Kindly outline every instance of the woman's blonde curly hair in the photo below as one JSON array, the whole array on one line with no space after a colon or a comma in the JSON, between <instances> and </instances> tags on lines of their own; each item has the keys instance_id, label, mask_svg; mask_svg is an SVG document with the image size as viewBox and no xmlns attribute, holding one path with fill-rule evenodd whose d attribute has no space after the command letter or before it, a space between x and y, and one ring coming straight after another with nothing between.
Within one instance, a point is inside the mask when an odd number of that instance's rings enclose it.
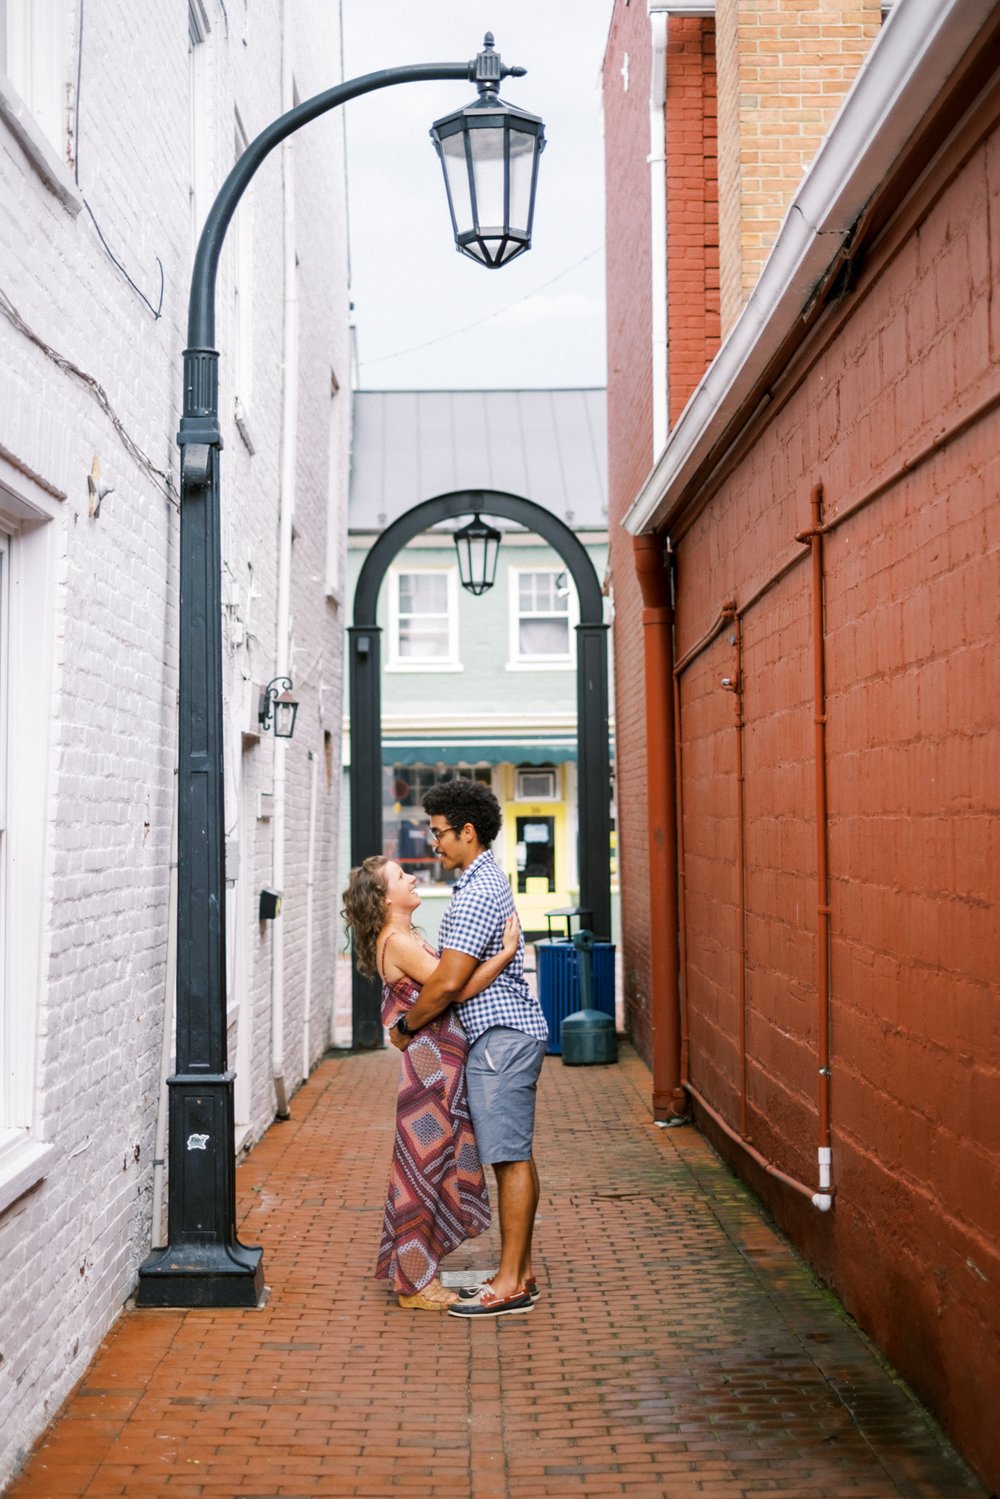
<instances>
[{"instance_id":1,"label":"woman's blonde curly hair","mask_svg":"<svg viewBox=\"0 0 1000 1499\"><path fill-rule=\"evenodd\" d=\"M366 977L374 977L377 971L376 944L386 918L386 901L387 895L384 872L387 861L384 856L371 856L350 871L349 882L342 896L344 904L342 915L347 933L353 944L354 959L358 971Z\"/></svg>"}]
</instances>

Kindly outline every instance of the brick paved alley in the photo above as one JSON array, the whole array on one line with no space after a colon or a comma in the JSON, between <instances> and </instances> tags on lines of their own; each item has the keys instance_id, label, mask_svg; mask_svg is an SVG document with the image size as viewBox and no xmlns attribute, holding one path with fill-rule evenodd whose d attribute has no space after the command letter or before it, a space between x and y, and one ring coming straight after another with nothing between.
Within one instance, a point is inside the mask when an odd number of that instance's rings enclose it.
<instances>
[{"instance_id":1,"label":"brick paved alley","mask_svg":"<svg viewBox=\"0 0 1000 1499\"><path fill-rule=\"evenodd\" d=\"M550 1057L543 1072L539 1140L543 1190L536 1262L544 1294L532 1314L472 1328L450 1317L402 1311L371 1276L391 1139L396 1054L339 1055L325 1061L293 1101L293 1121L275 1126L238 1172L242 1239L264 1245L269 1298L261 1310L215 1312L131 1311L119 1321L68 1405L8 1492L14 1496L300 1496L605 1496L790 1496L867 1499L984 1493L907 1391L896 1381L693 1129L660 1130L649 1121L649 1071L627 1046L618 1066L570 1068ZM495 1245L483 1240L454 1255L454 1271L489 1264Z\"/></svg>"}]
</instances>

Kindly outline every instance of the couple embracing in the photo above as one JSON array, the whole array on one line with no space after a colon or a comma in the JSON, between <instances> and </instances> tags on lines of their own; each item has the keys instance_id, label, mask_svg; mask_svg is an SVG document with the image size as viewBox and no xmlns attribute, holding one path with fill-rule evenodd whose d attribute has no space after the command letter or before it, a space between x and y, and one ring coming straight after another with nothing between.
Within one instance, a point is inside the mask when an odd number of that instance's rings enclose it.
<instances>
[{"instance_id":1,"label":"couple embracing","mask_svg":"<svg viewBox=\"0 0 1000 1499\"><path fill-rule=\"evenodd\" d=\"M353 871L345 897L345 915L360 970L383 979L382 1018L394 1046L403 1052L397 1108L396 1137L376 1277L390 1279L403 1307L446 1312L472 1320L530 1311L539 1294L531 1265L532 1236L540 1185L532 1151L536 1090L548 1034L544 1015L523 979L524 942L516 919L510 885L489 851L502 823L499 803L485 784L462 778L434 786L423 801L442 865L460 872L439 932L439 956L414 929L411 918L420 902L415 880L394 861L374 856ZM439 1260L489 1225L489 1205L482 1164L492 1165L496 1177L502 1261L491 1279L475 1289L454 1293L440 1284Z\"/></svg>"}]
</instances>

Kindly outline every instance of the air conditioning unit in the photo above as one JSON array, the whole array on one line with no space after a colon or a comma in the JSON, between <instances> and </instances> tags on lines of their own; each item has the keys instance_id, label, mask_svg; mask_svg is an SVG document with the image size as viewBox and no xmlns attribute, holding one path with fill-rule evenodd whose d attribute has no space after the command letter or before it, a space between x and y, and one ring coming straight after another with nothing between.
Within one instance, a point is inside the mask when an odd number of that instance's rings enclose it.
<instances>
[{"instance_id":1,"label":"air conditioning unit","mask_svg":"<svg viewBox=\"0 0 1000 1499\"><path fill-rule=\"evenodd\" d=\"M543 769L518 769L516 777L516 800L538 802L558 800L558 774L555 768Z\"/></svg>"}]
</instances>

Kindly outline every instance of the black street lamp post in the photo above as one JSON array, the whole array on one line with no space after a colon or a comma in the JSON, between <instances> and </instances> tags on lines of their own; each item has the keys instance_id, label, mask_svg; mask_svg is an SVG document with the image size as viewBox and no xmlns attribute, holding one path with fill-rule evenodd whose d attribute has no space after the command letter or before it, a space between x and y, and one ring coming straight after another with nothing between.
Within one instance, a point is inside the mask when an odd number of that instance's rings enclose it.
<instances>
[{"instance_id":1,"label":"black street lamp post","mask_svg":"<svg viewBox=\"0 0 1000 1499\"><path fill-rule=\"evenodd\" d=\"M178 438L181 454L176 1072L169 1079L168 1246L154 1251L140 1268L136 1301L143 1306L249 1307L258 1304L263 1287L262 1249L241 1244L236 1235L233 1072L228 1071L225 974L221 554L219 494L221 438L218 399L218 350L214 347L216 277L225 233L243 193L271 149L306 123L365 93L408 81L472 80L478 84L474 146L466 153L470 200L475 221L461 230L491 249L478 259L492 266L528 247L532 206L515 185L513 225L511 177L524 178L523 137L531 141L530 185L533 200L537 156L544 144L541 122L498 100L499 80L526 70L503 67L488 35L482 52L471 62L403 66L372 73L333 87L282 115L251 142L231 171L210 210L196 252L190 295L182 414ZM499 146L487 146L489 116L502 137ZM487 209L503 214L502 222L483 221ZM499 186L486 187L488 172L499 172Z\"/></svg>"}]
</instances>

